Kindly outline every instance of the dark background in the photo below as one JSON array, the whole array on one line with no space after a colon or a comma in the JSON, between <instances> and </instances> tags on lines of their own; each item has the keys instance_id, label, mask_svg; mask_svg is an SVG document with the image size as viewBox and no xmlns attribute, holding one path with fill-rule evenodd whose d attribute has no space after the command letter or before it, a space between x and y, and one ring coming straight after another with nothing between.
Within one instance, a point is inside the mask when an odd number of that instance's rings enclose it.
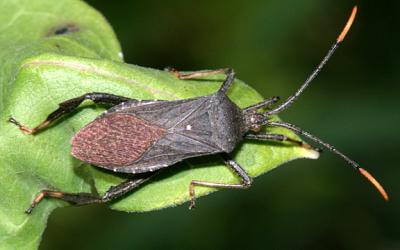
<instances>
[{"instance_id":1,"label":"dark background","mask_svg":"<svg viewBox=\"0 0 400 250\"><path fill-rule=\"evenodd\" d=\"M245 191L224 190L200 199L196 211L188 211L188 204L149 213L129 214L110 210L105 206L71 207L57 210L52 214L40 249L267 249L400 249L399 182L400 170L397 158L399 146L398 126L400 122L399 110L399 26L398 17L400 9L395 1L372 1L318 0L288 1L273 0L239 1L108 1L90 0L90 4L102 12L114 28L121 42L126 62L156 68L171 66L184 70L230 67L235 69L238 77L252 86L265 96L278 95L285 98L294 92L323 56L342 28L354 3L359 5L358 16L347 38L323 71L297 103L280 116L285 120L298 125L338 147L375 175L386 188L392 200L386 204L369 184L341 160L326 151L317 161L297 160L257 178L252 188Z\"/></svg>"}]
</instances>

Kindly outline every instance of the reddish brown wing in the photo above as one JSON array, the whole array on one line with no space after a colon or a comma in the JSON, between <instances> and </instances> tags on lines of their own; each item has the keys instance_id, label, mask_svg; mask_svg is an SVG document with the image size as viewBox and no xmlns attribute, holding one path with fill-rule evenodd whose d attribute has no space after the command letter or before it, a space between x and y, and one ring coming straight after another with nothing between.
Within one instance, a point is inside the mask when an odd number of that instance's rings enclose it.
<instances>
[{"instance_id":1,"label":"reddish brown wing","mask_svg":"<svg viewBox=\"0 0 400 250\"><path fill-rule=\"evenodd\" d=\"M150 125L145 121L130 114L115 113L104 116L95 120L82 129L73 137L71 142L72 146L72 155L81 161L96 165L102 165L114 167L122 167L137 160L153 143L161 138L165 133L164 129L154 125Z\"/></svg>"}]
</instances>

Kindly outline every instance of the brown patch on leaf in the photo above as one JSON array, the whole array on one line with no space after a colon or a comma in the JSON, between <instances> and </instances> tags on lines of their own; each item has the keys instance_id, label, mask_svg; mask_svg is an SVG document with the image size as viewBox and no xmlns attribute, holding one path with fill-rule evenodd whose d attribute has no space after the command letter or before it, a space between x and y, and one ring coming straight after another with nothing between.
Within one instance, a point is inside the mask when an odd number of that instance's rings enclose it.
<instances>
[{"instance_id":1,"label":"brown patch on leaf","mask_svg":"<svg viewBox=\"0 0 400 250\"><path fill-rule=\"evenodd\" d=\"M50 30L47 34L48 37L58 35L62 35L75 32L77 32L81 29L75 24L69 23L68 24L60 25L50 29Z\"/></svg>"}]
</instances>

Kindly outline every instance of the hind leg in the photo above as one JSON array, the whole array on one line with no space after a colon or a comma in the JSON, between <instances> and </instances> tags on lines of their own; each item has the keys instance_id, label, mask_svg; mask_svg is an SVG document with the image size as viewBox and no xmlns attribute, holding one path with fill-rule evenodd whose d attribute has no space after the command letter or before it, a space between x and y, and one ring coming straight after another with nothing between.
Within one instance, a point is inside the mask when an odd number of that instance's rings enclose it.
<instances>
[{"instance_id":1,"label":"hind leg","mask_svg":"<svg viewBox=\"0 0 400 250\"><path fill-rule=\"evenodd\" d=\"M116 186L110 187L106 193L102 196L97 195L89 193L67 193L58 191L50 190L43 190L39 193L35 197L30 206L25 212L29 215L32 211L44 198L49 197L63 200L72 203L76 205L83 205L97 203L106 203L120 197L129 192L137 188L150 179L156 175L159 171L147 174L140 178L136 177L125 181Z\"/></svg>"}]
</instances>

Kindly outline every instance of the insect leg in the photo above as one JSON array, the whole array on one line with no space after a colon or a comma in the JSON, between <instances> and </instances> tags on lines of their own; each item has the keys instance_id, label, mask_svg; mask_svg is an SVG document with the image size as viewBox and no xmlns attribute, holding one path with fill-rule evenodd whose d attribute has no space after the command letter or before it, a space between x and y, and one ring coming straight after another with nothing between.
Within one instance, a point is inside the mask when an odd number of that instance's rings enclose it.
<instances>
[{"instance_id":1,"label":"insect leg","mask_svg":"<svg viewBox=\"0 0 400 250\"><path fill-rule=\"evenodd\" d=\"M256 134L246 134L244 137L244 138L256 140L267 141L275 141L282 142L286 141L297 145L307 149L313 149L317 151L320 151L320 149L315 149L308 144L302 141L291 138L286 136L287 135L268 133L260 133Z\"/></svg>"},{"instance_id":2,"label":"insect leg","mask_svg":"<svg viewBox=\"0 0 400 250\"><path fill-rule=\"evenodd\" d=\"M135 178L129 179L115 186L110 187L106 193L102 196L94 194L88 193L67 193L58 191L50 190L43 190L39 193L38 193L28 209L25 212L29 215L35 207L46 197L57 198L65 201L70 202L76 205L83 205L95 203L105 203L120 197L138 187L147 181L158 173L160 171L156 171L138 178L137 175Z\"/></svg>"},{"instance_id":3,"label":"insect leg","mask_svg":"<svg viewBox=\"0 0 400 250\"><path fill-rule=\"evenodd\" d=\"M177 77L180 79L190 79L202 77L210 75L222 73L226 74L226 78L223 83L219 90L219 92L225 93L233 82L235 77L235 73L234 73L233 69L229 68L218 69L214 70L206 70L196 71L189 73L182 73L177 70L176 69L167 67L166 70L171 72Z\"/></svg>"},{"instance_id":4,"label":"insect leg","mask_svg":"<svg viewBox=\"0 0 400 250\"><path fill-rule=\"evenodd\" d=\"M165 70L170 72L176 76L178 78L183 80L186 79L190 79L202 77L211 75L223 73L227 74L226 72L230 69L226 68L224 68L212 70L201 70L188 73L182 73L176 69L171 67L166 67Z\"/></svg>"},{"instance_id":5,"label":"insect leg","mask_svg":"<svg viewBox=\"0 0 400 250\"><path fill-rule=\"evenodd\" d=\"M221 155L224 159L226 165L232 169L241 179L241 183L239 184L231 184L211 182L195 180L192 180L189 186L189 194L191 199L189 208L191 209L195 207L195 192L194 187L197 186L211 187L220 188L243 189L246 189L250 187L252 183L252 179L251 178L243 168L227 154L226 153L222 153Z\"/></svg>"},{"instance_id":6,"label":"insect leg","mask_svg":"<svg viewBox=\"0 0 400 250\"><path fill-rule=\"evenodd\" d=\"M54 111L48 115L46 119L38 125L32 129L25 126L20 123L11 116L8 121L14 124L22 131L28 134L33 134L47 127L49 124L63 115L73 112L84 100L91 100L96 103L102 103L106 104L115 105L132 99L129 98L110 94L104 93L91 92L93 93L87 93L79 97L67 100L59 104L59 108Z\"/></svg>"}]
</instances>

